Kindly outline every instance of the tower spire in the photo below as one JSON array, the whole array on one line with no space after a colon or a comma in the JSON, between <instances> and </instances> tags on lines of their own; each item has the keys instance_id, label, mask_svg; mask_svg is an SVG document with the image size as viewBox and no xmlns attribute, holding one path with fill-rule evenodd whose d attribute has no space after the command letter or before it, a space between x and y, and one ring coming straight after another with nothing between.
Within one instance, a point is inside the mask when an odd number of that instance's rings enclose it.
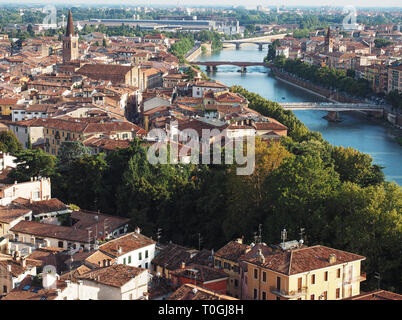
<instances>
[{"instance_id":1,"label":"tower spire","mask_svg":"<svg viewBox=\"0 0 402 320\"><path fill-rule=\"evenodd\" d=\"M67 38L69 36L74 36L74 28L72 16L71 9L69 11L67 23L66 34Z\"/></svg>"}]
</instances>

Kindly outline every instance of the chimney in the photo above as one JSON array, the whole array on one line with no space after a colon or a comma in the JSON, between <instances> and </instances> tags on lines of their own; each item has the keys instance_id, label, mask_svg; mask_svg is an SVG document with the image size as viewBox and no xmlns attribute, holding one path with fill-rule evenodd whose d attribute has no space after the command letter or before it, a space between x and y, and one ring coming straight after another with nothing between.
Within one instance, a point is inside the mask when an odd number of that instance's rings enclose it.
<instances>
[{"instance_id":1,"label":"chimney","mask_svg":"<svg viewBox=\"0 0 402 320\"><path fill-rule=\"evenodd\" d=\"M238 242L236 243L243 244L243 239L242 238L238 238L236 241Z\"/></svg>"},{"instance_id":2,"label":"chimney","mask_svg":"<svg viewBox=\"0 0 402 320\"><path fill-rule=\"evenodd\" d=\"M120 246L118 246L118 254L121 255L122 253L122 247Z\"/></svg>"},{"instance_id":3,"label":"chimney","mask_svg":"<svg viewBox=\"0 0 402 320\"><path fill-rule=\"evenodd\" d=\"M135 232L139 234L140 234L141 230L139 227L136 227Z\"/></svg>"},{"instance_id":4,"label":"chimney","mask_svg":"<svg viewBox=\"0 0 402 320\"><path fill-rule=\"evenodd\" d=\"M182 262L181 265L181 269L185 269L186 266L185 262Z\"/></svg>"},{"instance_id":5,"label":"chimney","mask_svg":"<svg viewBox=\"0 0 402 320\"><path fill-rule=\"evenodd\" d=\"M334 254L329 254L328 259L329 263L332 264L336 262L336 255Z\"/></svg>"},{"instance_id":6,"label":"chimney","mask_svg":"<svg viewBox=\"0 0 402 320\"><path fill-rule=\"evenodd\" d=\"M7 265L7 269L10 274L12 270L12 266L11 265Z\"/></svg>"},{"instance_id":7,"label":"chimney","mask_svg":"<svg viewBox=\"0 0 402 320\"><path fill-rule=\"evenodd\" d=\"M257 256L257 261L261 263L265 263L265 258L263 254L262 253L262 249L258 249Z\"/></svg>"},{"instance_id":8,"label":"chimney","mask_svg":"<svg viewBox=\"0 0 402 320\"><path fill-rule=\"evenodd\" d=\"M21 259L21 264L22 268L26 268L26 259L27 258L23 257Z\"/></svg>"}]
</instances>

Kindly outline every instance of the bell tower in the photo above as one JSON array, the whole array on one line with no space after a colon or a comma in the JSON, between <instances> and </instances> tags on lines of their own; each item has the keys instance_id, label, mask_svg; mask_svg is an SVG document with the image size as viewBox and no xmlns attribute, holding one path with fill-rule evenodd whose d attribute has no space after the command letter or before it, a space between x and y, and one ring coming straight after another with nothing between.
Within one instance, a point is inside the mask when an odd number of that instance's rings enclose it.
<instances>
[{"instance_id":1,"label":"bell tower","mask_svg":"<svg viewBox=\"0 0 402 320\"><path fill-rule=\"evenodd\" d=\"M328 27L327 34L325 38L325 52L329 53L332 52L333 52L334 39L332 38L331 33L330 27Z\"/></svg>"},{"instance_id":2,"label":"bell tower","mask_svg":"<svg viewBox=\"0 0 402 320\"><path fill-rule=\"evenodd\" d=\"M74 28L71 10L69 10L67 25L65 37L64 35L63 40L63 63L66 63L75 60L77 60L79 56L78 45L78 38L79 37L74 34Z\"/></svg>"}]
</instances>

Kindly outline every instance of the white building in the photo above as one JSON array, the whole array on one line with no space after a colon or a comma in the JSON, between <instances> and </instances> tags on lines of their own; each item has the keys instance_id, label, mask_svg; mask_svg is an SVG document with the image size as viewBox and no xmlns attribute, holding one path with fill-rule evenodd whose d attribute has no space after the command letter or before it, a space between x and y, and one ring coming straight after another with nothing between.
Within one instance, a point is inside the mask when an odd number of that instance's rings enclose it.
<instances>
[{"instance_id":1,"label":"white building","mask_svg":"<svg viewBox=\"0 0 402 320\"><path fill-rule=\"evenodd\" d=\"M51 199L51 185L50 178L38 178L34 177L36 178L31 178L31 181L20 183L15 182L15 183L11 185L7 185L0 187L0 205L5 205L9 204L14 200L18 198L23 198L34 201L48 200Z\"/></svg>"},{"instance_id":2,"label":"white building","mask_svg":"<svg viewBox=\"0 0 402 320\"><path fill-rule=\"evenodd\" d=\"M116 259L116 263L141 268L150 269L150 265L155 255L155 248L156 242L153 240L141 234L138 227L136 231L108 242L99 246L99 251L100 251Z\"/></svg>"},{"instance_id":3,"label":"white building","mask_svg":"<svg viewBox=\"0 0 402 320\"><path fill-rule=\"evenodd\" d=\"M216 92L220 92L228 90L229 88L225 85L219 82L209 81L200 81L193 86L192 91L192 97L202 98L204 96L204 92L211 91Z\"/></svg>"}]
</instances>

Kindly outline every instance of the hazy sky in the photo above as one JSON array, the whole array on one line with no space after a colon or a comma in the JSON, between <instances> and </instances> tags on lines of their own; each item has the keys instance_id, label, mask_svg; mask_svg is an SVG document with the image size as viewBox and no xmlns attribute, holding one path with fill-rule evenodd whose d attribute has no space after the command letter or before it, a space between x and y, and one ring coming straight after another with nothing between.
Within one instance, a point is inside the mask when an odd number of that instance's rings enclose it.
<instances>
[{"instance_id":1,"label":"hazy sky","mask_svg":"<svg viewBox=\"0 0 402 320\"><path fill-rule=\"evenodd\" d=\"M121 4L140 5L176 5L189 6L193 5L198 6L202 5L209 6L233 6L242 5L248 8L255 8L257 5L268 6L284 5L289 6L321 6L325 5L337 7L342 6L371 7L402 7L402 0L396 0L326 0L262 0L181 0L116 0L112 1L100 0L72 0L68 1L58 0L16 0L12 1L6 0L0 0L0 5L5 3L9 4L24 3L28 3L59 4L67 4L75 5L84 3L87 4L105 4L109 3L115 5L121 3Z\"/></svg>"}]
</instances>

